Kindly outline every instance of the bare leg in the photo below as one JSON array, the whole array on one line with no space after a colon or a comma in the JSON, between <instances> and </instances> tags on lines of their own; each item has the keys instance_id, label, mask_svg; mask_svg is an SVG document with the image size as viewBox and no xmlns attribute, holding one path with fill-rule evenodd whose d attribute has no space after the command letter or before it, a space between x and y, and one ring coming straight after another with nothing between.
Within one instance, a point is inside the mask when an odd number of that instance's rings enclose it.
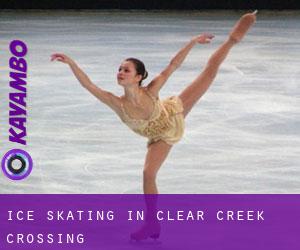
<instances>
[{"instance_id":1,"label":"bare leg","mask_svg":"<svg viewBox=\"0 0 300 250\"><path fill-rule=\"evenodd\" d=\"M183 103L184 111L184 116L186 116L190 111L195 104L207 90L215 78L219 68L221 64L227 56L230 50L235 44L241 40L255 20L255 13L244 15L237 23L231 32L229 37L214 53L210 58L205 68L201 74L179 95Z\"/></svg>"},{"instance_id":2,"label":"bare leg","mask_svg":"<svg viewBox=\"0 0 300 250\"><path fill-rule=\"evenodd\" d=\"M179 96L183 102L184 114L185 117L188 114L194 105L206 91L209 87L215 78L218 71L219 67L226 57L232 46L236 43L229 38L226 42L224 42L210 58L205 68L201 74L186 88L183 91Z\"/></svg>"},{"instance_id":3,"label":"bare leg","mask_svg":"<svg viewBox=\"0 0 300 250\"><path fill-rule=\"evenodd\" d=\"M147 222L149 223L150 221L154 222L156 219L155 215L157 208L157 198L158 190L156 184L156 179L157 173L172 147L172 146L161 140L149 145L148 150L145 161L143 175L143 186L145 197L144 195L147 209Z\"/></svg>"},{"instance_id":4,"label":"bare leg","mask_svg":"<svg viewBox=\"0 0 300 250\"><path fill-rule=\"evenodd\" d=\"M143 186L144 194L158 194L158 192L156 184L156 175L162 164L166 158L172 147L172 146L168 144L161 140L156 142L149 145L148 150L145 161L143 175Z\"/></svg>"},{"instance_id":5,"label":"bare leg","mask_svg":"<svg viewBox=\"0 0 300 250\"><path fill-rule=\"evenodd\" d=\"M160 225L156 217L158 192L156 184L156 175L162 164L166 158L172 147L163 141L161 140L152 144L148 147L148 151L146 156L143 175L143 183L144 195L147 211L145 223L140 229L130 235L131 239L139 241L139 240L143 240L149 237L155 239L159 237L160 231Z\"/></svg>"}]
</instances>

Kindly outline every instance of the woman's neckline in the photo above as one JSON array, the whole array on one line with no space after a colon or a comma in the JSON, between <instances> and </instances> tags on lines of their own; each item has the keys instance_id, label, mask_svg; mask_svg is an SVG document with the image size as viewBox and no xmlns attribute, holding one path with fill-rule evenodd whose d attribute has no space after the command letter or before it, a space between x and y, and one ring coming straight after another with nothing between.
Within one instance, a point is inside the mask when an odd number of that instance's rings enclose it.
<instances>
[{"instance_id":1,"label":"woman's neckline","mask_svg":"<svg viewBox=\"0 0 300 250\"><path fill-rule=\"evenodd\" d=\"M149 96L153 103L153 110L150 115L147 119L139 118L134 118L129 115L126 111L124 107L124 103L122 102L121 104L122 110L124 114L129 120L138 121L150 121L152 118L155 112L156 106L158 105L156 105L158 98L154 97L148 90L144 89L143 91Z\"/></svg>"}]
</instances>

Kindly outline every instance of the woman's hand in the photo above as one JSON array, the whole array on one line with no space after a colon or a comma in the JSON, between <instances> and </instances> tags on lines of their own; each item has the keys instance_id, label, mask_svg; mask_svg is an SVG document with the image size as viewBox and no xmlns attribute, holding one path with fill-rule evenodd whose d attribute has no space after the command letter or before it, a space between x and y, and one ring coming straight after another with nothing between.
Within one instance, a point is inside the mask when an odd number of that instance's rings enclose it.
<instances>
[{"instance_id":1,"label":"woman's hand","mask_svg":"<svg viewBox=\"0 0 300 250\"><path fill-rule=\"evenodd\" d=\"M201 34L192 38L192 40L193 42L203 44L210 43L211 41L214 37L214 35L208 33L204 33L202 34Z\"/></svg>"},{"instance_id":2,"label":"woman's hand","mask_svg":"<svg viewBox=\"0 0 300 250\"><path fill-rule=\"evenodd\" d=\"M51 61L52 61L56 60L70 65L70 64L74 62L72 59L64 54L60 53L54 53L56 54L52 54L51 57Z\"/></svg>"}]
</instances>

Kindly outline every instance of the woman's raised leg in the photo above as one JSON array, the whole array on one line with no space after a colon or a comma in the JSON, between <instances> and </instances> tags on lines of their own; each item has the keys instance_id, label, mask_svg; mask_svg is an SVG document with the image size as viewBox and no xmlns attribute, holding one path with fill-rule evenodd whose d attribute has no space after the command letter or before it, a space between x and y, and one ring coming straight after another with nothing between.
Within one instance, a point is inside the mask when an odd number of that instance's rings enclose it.
<instances>
[{"instance_id":1,"label":"woman's raised leg","mask_svg":"<svg viewBox=\"0 0 300 250\"><path fill-rule=\"evenodd\" d=\"M183 91L179 96L183 102L184 112L185 117L190 111L195 104L206 91L209 87L215 78L219 68L221 64L227 56L230 50L235 44L241 40L251 26L255 22L256 16L256 12L242 16L241 18L237 23L231 32L228 38L213 54L210 58L205 68L201 74L186 88Z\"/></svg>"}]
</instances>

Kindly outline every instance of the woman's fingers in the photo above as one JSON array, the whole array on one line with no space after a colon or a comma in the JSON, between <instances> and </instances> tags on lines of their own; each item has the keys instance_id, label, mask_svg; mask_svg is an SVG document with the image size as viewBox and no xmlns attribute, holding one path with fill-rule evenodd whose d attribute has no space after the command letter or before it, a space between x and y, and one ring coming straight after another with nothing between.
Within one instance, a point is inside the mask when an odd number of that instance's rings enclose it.
<instances>
[{"instance_id":1,"label":"woman's fingers","mask_svg":"<svg viewBox=\"0 0 300 250\"><path fill-rule=\"evenodd\" d=\"M58 56L56 54L52 54L51 57L51 61L55 61L53 60L57 59Z\"/></svg>"},{"instance_id":2,"label":"woman's fingers","mask_svg":"<svg viewBox=\"0 0 300 250\"><path fill-rule=\"evenodd\" d=\"M58 61L64 61L65 60L65 56L64 55L59 53L54 53L56 54L52 54L51 57L51 61L57 60Z\"/></svg>"},{"instance_id":3,"label":"woman's fingers","mask_svg":"<svg viewBox=\"0 0 300 250\"><path fill-rule=\"evenodd\" d=\"M57 57L52 55L51 57L51 61L54 61Z\"/></svg>"},{"instance_id":4,"label":"woman's fingers","mask_svg":"<svg viewBox=\"0 0 300 250\"><path fill-rule=\"evenodd\" d=\"M65 55L61 53L55 53L50 56L63 56L61 57L65 56Z\"/></svg>"},{"instance_id":5,"label":"woman's fingers","mask_svg":"<svg viewBox=\"0 0 300 250\"><path fill-rule=\"evenodd\" d=\"M210 34L208 35L207 35L205 39L206 43L210 43L211 41L214 37L215 36Z\"/></svg>"},{"instance_id":6,"label":"woman's fingers","mask_svg":"<svg viewBox=\"0 0 300 250\"><path fill-rule=\"evenodd\" d=\"M51 61L56 61L54 60L60 61L64 60L62 59L64 58L60 57L56 56L58 57L51 57Z\"/></svg>"},{"instance_id":7,"label":"woman's fingers","mask_svg":"<svg viewBox=\"0 0 300 250\"><path fill-rule=\"evenodd\" d=\"M213 35L209 33L204 33L198 36L198 42L201 43L210 43L213 38L214 38L214 35Z\"/></svg>"},{"instance_id":8,"label":"woman's fingers","mask_svg":"<svg viewBox=\"0 0 300 250\"><path fill-rule=\"evenodd\" d=\"M204 33L203 35L208 38L211 39L215 38L213 37L215 36L209 33Z\"/></svg>"}]
</instances>

